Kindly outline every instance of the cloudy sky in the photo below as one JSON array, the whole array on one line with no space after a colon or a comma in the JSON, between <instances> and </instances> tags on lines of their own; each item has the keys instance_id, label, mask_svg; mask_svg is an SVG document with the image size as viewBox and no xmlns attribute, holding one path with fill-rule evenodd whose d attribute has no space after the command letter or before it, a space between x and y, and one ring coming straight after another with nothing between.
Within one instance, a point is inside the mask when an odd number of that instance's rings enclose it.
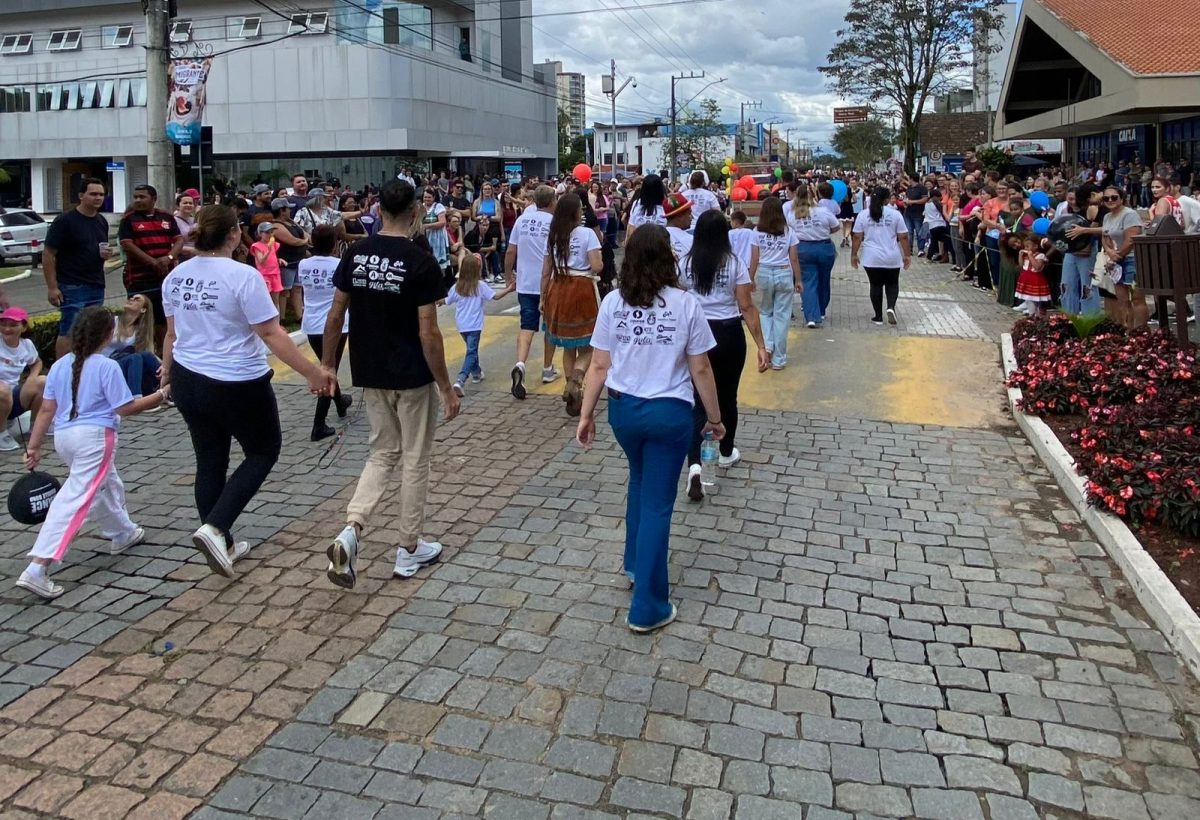
<instances>
[{"instance_id":1,"label":"cloudy sky","mask_svg":"<svg viewBox=\"0 0 1200 820\"><path fill-rule=\"evenodd\" d=\"M610 105L601 91L601 75L609 72L609 59L617 60L618 86L629 74L637 78L638 88L627 87L618 98L618 120L628 122L668 116L671 74L706 71L706 79L678 81L677 94L681 103L700 92L693 106L710 96L722 104L725 122L738 122L740 102L762 100L762 109L747 109L746 116L763 122L780 120L779 129L794 128L790 139L826 148L833 127L831 110L840 101L826 89L824 76L819 73L847 5L846 0L755 0L712 0L634 11L664 0L534 0L534 61L561 60L566 71L577 71L586 75L588 123L610 120ZM545 12L587 9L587 13L544 17ZM726 81L701 91L708 81L723 77Z\"/></svg>"}]
</instances>

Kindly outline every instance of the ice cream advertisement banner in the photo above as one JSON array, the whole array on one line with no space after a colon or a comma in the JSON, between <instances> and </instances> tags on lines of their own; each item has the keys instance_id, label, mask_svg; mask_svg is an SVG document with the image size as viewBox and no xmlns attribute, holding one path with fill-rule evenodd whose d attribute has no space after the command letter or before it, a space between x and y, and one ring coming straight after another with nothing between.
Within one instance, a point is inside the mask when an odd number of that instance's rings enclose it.
<instances>
[{"instance_id":1,"label":"ice cream advertisement banner","mask_svg":"<svg viewBox=\"0 0 1200 820\"><path fill-rule=\"evenodd\" d=\"M168 138L174 143L180 145L200 144L202 114L205 102L205 84L212 62L211 58L197 59L176 59L171 61L169 67L169 107L165 129Z\"/></svg>"}]
</instances>

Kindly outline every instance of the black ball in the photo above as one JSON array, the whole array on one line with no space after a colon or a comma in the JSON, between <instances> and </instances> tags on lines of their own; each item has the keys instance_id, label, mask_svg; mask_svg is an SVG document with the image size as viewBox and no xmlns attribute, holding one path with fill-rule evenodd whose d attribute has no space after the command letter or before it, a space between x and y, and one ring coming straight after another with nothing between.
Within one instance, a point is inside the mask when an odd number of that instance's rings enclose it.
<instances>
[{"instance_id":1,"label":"black ball","mask_svg":"<svg viewBox=\"0 0 1200 820\"><path fill-rule=\"evenodd\" d=\"M1068 229L1075 226L1084 227L1089 227L1091 223L1082 215L1074 213L1067 213L1053 220L1046 235L1059 253L1073 253L1086 250L1092 245L1092 235L1080 235L1073 239L1069 239L1065 234Z\"/></svg>"},{"instance_id":2,"label":"black ball","mask_svg":"<svg viewBox=\"0 0 1200 820\"><path fill-rule=\"evenodd\" d=\"M29 525L39 524L44 521L50 506L61 486L58 480L48 473L32 471L19 478L13 485L8 495L8 510L13 519L22 524Z\"/></svg>"}]
</instances>

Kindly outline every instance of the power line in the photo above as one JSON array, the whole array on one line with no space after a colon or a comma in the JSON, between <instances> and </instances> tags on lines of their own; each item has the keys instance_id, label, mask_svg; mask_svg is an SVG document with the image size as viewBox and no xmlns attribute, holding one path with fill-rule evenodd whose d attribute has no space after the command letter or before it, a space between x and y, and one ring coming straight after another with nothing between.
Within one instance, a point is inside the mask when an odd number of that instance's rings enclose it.
<instances>
[{"instance_id":1,"label":"power line","mask_svg":"<svg viewBox=\"0 0 1200 820\"><path fill-rule=\"evenodd\" d=\"M672 35L665 30L653 16L640 5L639 0L630 0L638 9L642 11L642 15L652 23L664 36L665 44L676 53L681 54L686 65L698 66L699 62L692 58L672 36Z\"/></svg>"},{"instance_id":2,"label":"power line","mask_svg":"<svg viewBox=\"0 0 1200 820\"><path fill-rule=\"evenodd\" d=\"M612 11L614 14L614 18L621 22L633 35L651 51L663 59L669 64L673 63L674 58L666 54L652 41L648 40L624 18L617 14L618 7L609 7L605 0L599 0L601 6L600 11ZM631 20L633 15L627 13Z\"/></svg>"}]
</instances>

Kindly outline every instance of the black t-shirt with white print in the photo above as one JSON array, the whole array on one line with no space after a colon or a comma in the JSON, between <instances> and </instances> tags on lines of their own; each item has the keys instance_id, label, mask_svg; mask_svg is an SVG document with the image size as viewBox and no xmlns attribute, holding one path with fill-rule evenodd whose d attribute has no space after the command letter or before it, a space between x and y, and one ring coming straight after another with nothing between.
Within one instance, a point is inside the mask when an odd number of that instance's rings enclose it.
<instances>
[{"instance_id":1,"label":"black t-shirt with white print","mask_svg":"<svg viewBox=\"0 0 1200 820\"><path fill-rule=\"evenodd\" d=\"M435 381L420 344L418 308L432 304L446 295L443 276L433 255L405 237L377 235L360 241L345 253L334 275L334 287L350 295L349 310L350 321L349 336L351 373L354 386L392 390L406 390L425 386Z\"/></svg>"}]
</instances>

